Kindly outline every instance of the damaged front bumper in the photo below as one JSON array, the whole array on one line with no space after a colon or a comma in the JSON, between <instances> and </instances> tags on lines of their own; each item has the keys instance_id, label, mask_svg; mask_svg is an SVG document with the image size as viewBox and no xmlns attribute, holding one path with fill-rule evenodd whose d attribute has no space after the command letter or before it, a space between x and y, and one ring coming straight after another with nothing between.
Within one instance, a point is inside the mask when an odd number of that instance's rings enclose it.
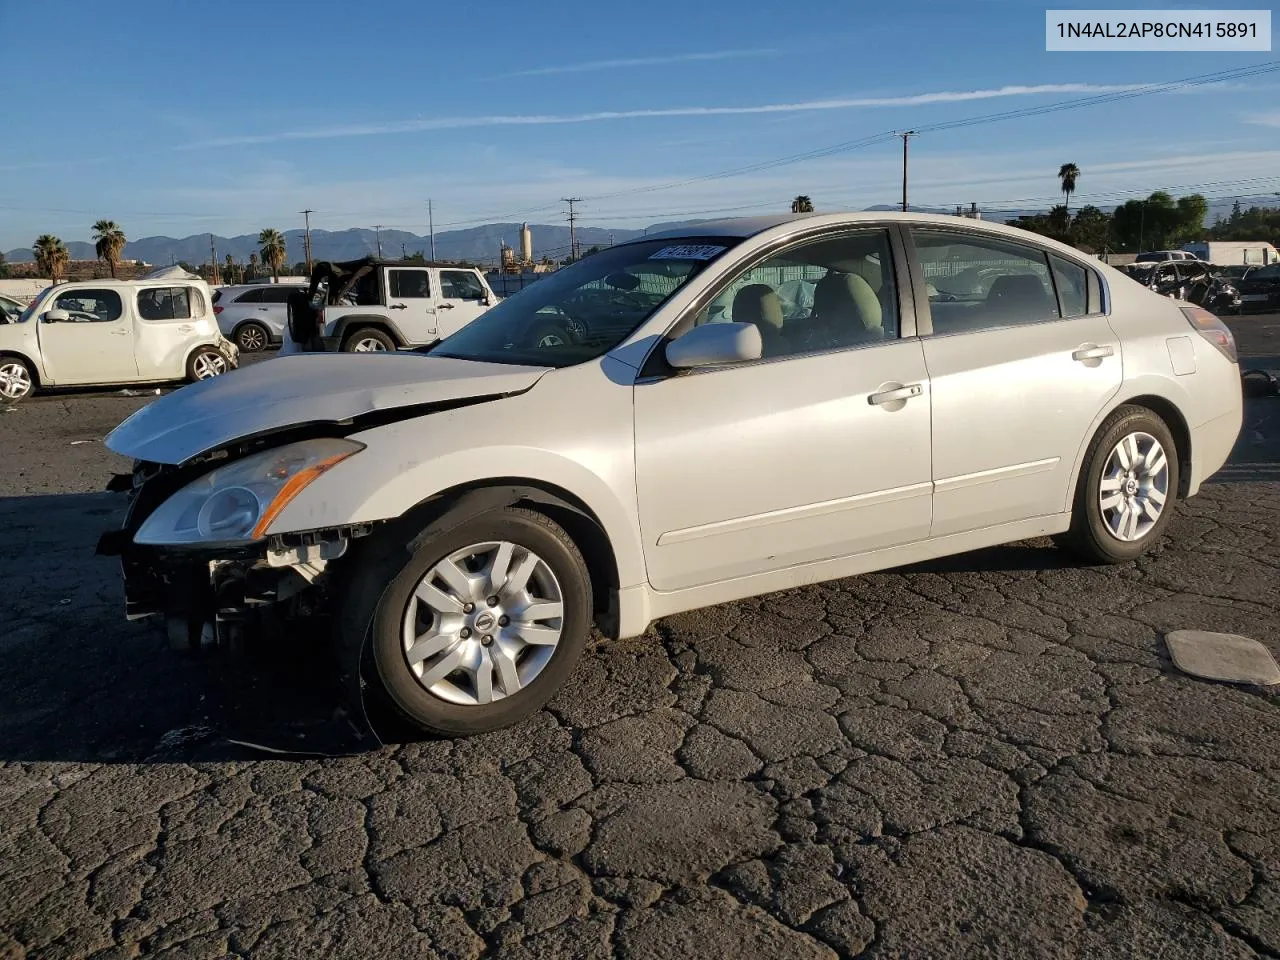
<instances>
[{"instance_id":1,"label":"damaged front bumper","mask_svg":"<svg viewBox=\"0 0 1280 960\"><path fill-rule=\"evenodd\" d=\"M130 620L161 619L171 648L193 651L213 647L239 653L249 641L280 638L288 626L311 622L323 629L301 633L309 642L339 640L335 643L342 691L350 705L345 713L359 749L382 744L366 713L361 669L363 637L345 640L330 628L336 624L332 563L347 554L352 541L370 532L368 525L307 532L234 547L168 547L136 544L133 536L156 508L191 479L190 471L139 462L131 474L115 476L106 489L128 495L129 503L123 525L100 536L95 553L118 558L124 587L125 615Z\"/></svg>"}]
</instances>

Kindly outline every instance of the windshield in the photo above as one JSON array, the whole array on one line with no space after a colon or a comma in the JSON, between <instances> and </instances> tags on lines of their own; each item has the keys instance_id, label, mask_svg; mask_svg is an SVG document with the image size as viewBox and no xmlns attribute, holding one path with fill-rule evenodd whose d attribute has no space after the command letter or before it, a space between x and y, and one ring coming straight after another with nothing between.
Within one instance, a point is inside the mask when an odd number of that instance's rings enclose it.
<instances>
[{"instance_id":1,"label":"windshield","mask_svg":"<svg viewBox=\"0 0 1280 960\"><path fill-rule=\"evenodd\" d=\"M53 287L52 286L43 290L34 298L30 302L17 319L17 323L24 323L30 319L37 307Z\"/></svg>"},{"instance_id":2,"label":"windshield","mask_svg":"<svg viewBox=\"0 0 1280 960\"><path fill-rule=\"evenodd\" d=\"M553 367L564 367L594 360L620 344L673 295L740 240L736 238L694 237L634 242L600 250L505 299L427 351L432 355L490 362Z\"/></svg>"}]
</instances>

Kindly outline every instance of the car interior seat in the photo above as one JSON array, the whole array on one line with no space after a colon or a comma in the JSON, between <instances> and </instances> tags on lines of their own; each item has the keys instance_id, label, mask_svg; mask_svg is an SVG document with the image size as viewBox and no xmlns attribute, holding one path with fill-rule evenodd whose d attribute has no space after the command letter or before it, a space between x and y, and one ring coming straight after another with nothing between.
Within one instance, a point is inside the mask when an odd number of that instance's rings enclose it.
<instances>
[{"instance_id":1,"label":"car interior seat","mask_svg":"<svg viewBox=\"0 0 1280 960\"><path fill-rule=\"evenodd\" d=\"M1041 279L1033 273L1003 275L995 279L988 292L986 302L998 319L1009 322L1040 320L1058 316L1057 306Z\"/></svg>"},{"instance_id":2,"label":"car interior seat","mask_svg":"<svg viewBox=\"0 0 1280 960\"><path fill-rule=\"evenodd\" d=\"M783 311L781 301L776 292L767 284L756 283L745 286L737 292L732 303L731 315L734 322L750 322L760 329L764 357L775 356L782 352Z\"/></svg>"},{"instance_id":3,"label":"car interior seat","mask_svg":"<svg viewBox=\"0 0 1280 960\"><path fill-rule=\"evenodd\" d=\"M833 347L883 339L883 308L879 298L869 282L859 274L832 272L818 282L815 288L813 322L815 334L826 339Z\"/></svg>"}]
</instances>

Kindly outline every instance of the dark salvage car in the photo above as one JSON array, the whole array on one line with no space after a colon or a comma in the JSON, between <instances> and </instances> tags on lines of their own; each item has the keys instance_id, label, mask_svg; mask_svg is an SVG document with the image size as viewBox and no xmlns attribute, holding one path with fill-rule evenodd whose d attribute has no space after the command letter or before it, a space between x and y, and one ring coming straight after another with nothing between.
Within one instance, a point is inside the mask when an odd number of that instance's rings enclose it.
<instances>
[{"instance_id":1,"label":"dark salvage car","mask_svg":"<svg viewBox=\"0 0 1280 960\"><path fill-rule=\"evenodd\" d=\"M1235 282L1243 301L1243 308L1248 310L1269 311L1280 309L1280 262L1250 269L1243 278Z\"/></svg>"},{"instance_id":2,"label":"dark salvage car","mask_svg":"<svg viewBox=\"0 0 1280 960\"><path fill-rule=\"evenodd\" d=\"M1133 264L1126 272L1136 281L1162 295L1192 303L1218 315L1240 313L1244 301L1236 284L1224 276L1215 276L1207 263L1190 261L1169 261L1147 264Z\"/></svg>"}]
</instances>

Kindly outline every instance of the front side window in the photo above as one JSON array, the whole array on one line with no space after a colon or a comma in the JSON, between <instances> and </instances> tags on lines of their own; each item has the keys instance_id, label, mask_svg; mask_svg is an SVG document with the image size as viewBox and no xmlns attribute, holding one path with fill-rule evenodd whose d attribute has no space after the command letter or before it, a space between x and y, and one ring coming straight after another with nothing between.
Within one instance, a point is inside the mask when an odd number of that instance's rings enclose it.
<instances>
[{"instance_id":1,"label":"front side window","mask_svg":"<svg viewBox=\"0 0 1280 960\"><path fill-rule=\"evenodd\" d=\"M886 230L868 230L811 240L774 255L734 278L695 319L695 325L717 322L749 322L761 329L763 360L813 351L840 349L898 338L899 333L898 310L890 244Z\"/></svg>"},{"instance_id":2,"label":"front side window","mask_svg":"<svg viewBox=\"0 0 1280 960\"><path fill-rule=\"evenodd\" d=\"M440 275L442 297L446 299L456 299L470 301L482 300L486 297L486 292L475 274L469 271L447 270L441 270Z\"/></svg>"},{"instance_id":3,"label":"front side window","mask_svg":"<svg viewBox=\"0 0 1280 960\"><path fill-rule=\"evenodd\" d=\"M261 289L253 289L245 292L235 299L237 303L259 303L263 301L265 291Z\"/></svg>"},{"instance_id":4,"label":"front side window","mask_svg":"<svg viewBox=\"0 0 1280 960\"><path fill-rule=\"evenodd\" d=\"M740 241L736 238L692 238L643 240L606 248L552 274L505 299L427 351L432 355L482 361L562 368L599 358L623 342L673 295Z\"/></svg>"},{"instance_id":5,"label":"front side window","mask_svg":"<svg viewBox=\"0 0 1280 960\"><path fill-rule=\"evenodd\" d=\"M139 316L148 321L159 321L179 319L190 319L192 315L190 288L184 287L171 287L169 288L152 288L139 291L137 301Z\"/></svg>"},{"instance_id":6,"label":"front side window","mask_svg":"<svg viewBox=\"0 0 1280 960\"><path fill-rule=\"evenodd\" d=\"M112 322L120 318L123 311L122 301L117 291L106 289L99 290L89 289L82 289L64 293L56 297L48 309L67 311L71 322Z\"/></svg>"},{"instance_id":7,"label":"front side window","mask_svg":"<svg viewBox=\"0 0 1280 960\"><path fill-rule=\"evenodd\" d=\"M281 304L287 303L293 291L298 288L277 285L273 285L264 291L262 298L262 302L266 303Z\"/></svg>"},{"instance_id":8,"label":"front side window","mask_svg":"<svg viewBox=\"0 0 1280 960\"><path fill-rule=\"evenodd\" d=\"M394 269L389 271L389 291L392 298L422 299L430 297L429 274L423 270L412 270Z\"/></svg>"},{"instance_id":9,"label":"front side window","mask_svg":"<svg viewBox=\"0 0 1280 960\"><path fill-rule=\"evenodd\" d=\"M928 290L934 335L976 331L996 327L1059 319L1059 310L1045 252L1031 247L997 238L968 235L939 230L913 229L912 234Z\"/></svg>"}]
</instances>

